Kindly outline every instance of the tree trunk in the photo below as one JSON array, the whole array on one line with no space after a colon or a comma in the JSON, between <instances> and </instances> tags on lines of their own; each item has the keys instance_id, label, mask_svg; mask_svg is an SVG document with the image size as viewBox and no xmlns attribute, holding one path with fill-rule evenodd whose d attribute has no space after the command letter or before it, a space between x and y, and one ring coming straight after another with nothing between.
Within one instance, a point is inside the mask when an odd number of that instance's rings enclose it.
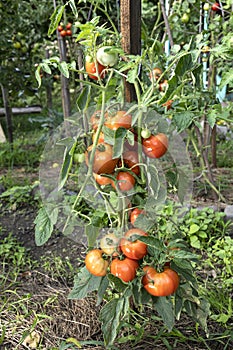
<instances>
[{"instance_id":1,"label":"tree trunk","mask_svg":"<svg viewBox=\"0 0 233 350\"><path fill-rule=\"evenodd\" d=\"M1 83L1 87L3 100L5 112L7 129L8 141L11 143L13 143L13 132L12 117L12 113L11 108L9 104L8 91L7 87L6 89Z\"/></svg>"},{"instance_id":2,"label":"tree trunk","mask_svg":"<svg viewBox=\"0 0 233 350\"><path fill-rule=\"evenodd\" d=\"M120 7L121 5L121 27L122 43L122 47L125 53L128 54L141 55L141 0L121 0ZM125 98L126 102L136 101L136 93L133 85L129 83L125 79Z\"/></svg>"}]
</instances>

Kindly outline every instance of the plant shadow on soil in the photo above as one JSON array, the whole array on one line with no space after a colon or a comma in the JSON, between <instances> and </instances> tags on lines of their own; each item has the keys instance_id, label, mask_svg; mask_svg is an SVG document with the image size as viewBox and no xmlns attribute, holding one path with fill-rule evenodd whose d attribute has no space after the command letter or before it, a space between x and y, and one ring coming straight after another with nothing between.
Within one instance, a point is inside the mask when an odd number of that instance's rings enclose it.
<instances>
[{"instance_id":1,"label":"plant shadow on soil","mask_svg":"<svg viewBox=\"0 0 233 350\"><path fill-rule=\"evenodd\" d=\"M8 303L9 307L4 307L1 316L1 328L5 330L5 337L0 350L31 349L21 344L23 335L28 334L35 329L41 337L41 344L38 349L54 350L59 348L60 344L70 338L85 342L81 348L99 350L104 349L101 333L101 326L98 320L99 307L96 306L95 295L81 300L68 300L68 295L72 288L74 271L71 272L67 264L67 271L53 275L49 270L45 271L43 265L43 259L50 259L51 267L55 257L59 257L63 262L67 259L76 269L80 267L85 254L85 247L76 243L72 240L59 233L53 235L49 241L41 247L36 246L34 236L34 222L37 212L36 208L26 206L15 211L7 210L0 214L2 233L0 238L4 239L11 232L13 237L26 249L32 260L36 262L35 266L31 266L21 271L13 282L10 278L5 284L1 292L3 296L2 303ZM228 338L216 340L207 339L204 333L200 330L195 329L195 324L185 316L176 325L176 331L169 335L164 328L162 337L159 333L163 327L162 323L153 320L146 325L143 338L135 344L129 341L114 347L111 349L136 350L175 349L179 350L198 349L225 350L233 348L233 341L227 345ZM210 321L209 326L210 333L220 338L224 331L219 324ZM70 349L78 349L71 344ZM18 305L17 309L11 306L14 304Z\"/></svg>"}]
</instances>

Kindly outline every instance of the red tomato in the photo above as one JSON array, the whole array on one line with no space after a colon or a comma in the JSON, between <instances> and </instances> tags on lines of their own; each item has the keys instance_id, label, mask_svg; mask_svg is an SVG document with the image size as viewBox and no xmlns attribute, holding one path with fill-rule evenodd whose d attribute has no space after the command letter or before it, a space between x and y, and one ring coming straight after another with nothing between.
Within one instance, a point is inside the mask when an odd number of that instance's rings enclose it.
<instances>
[{"instance_id":1,"label":"red tomato","mask_svg":"<svg viewBox=\"0 0 233 350\"><path fill-rule=\"evenodd\" d=\"M119 238L113 233L109 233L102 238L100 242L100 247L103 252L108 255L112 255L115 256L119 255L118 246L119 248Z\"/></svg>"},{"instance_id":2,"label":"red tomato","mask_svg":"<svg viewBox=\"0 0 233 350\"><path fill-rule=\"evenodd\" d=\"M106 120L104 125L109 128L113 130L117 130L120 127L127 128L125 129L130 129L132 121L132 116L125 111L118 111L112 116L109 115Z\"/></svg>"},{"instance_id":3,"label":"red tomato","mask_svg":"<svg viewBox=\"0 0 233 350\"><path fill-rule=\"evenodd\" d=\"M160 133L156 135L151 135L149 138L145 139L144 138L142 142L143 146L143 151L147 157L148 156L150 158L159 158L163 156L166 152L168 147L168 139L166 135L162 133Z\"/></svg>"},{"instance_id":4,"label":"red tomato","mask_svg":"<svg viewBox=\"0 0 233 350\"><path fill-rule=\"evenodd\" d=\"M140 167L137 165L139 161L138 158L138 152L134 151L124 151L122 158L123 156L124 165L129 168L137 175L139 175L140 171Z\"/></svg>"},{"instance_id":5,"label":"red tomato","mask_svg":"<svg viewBox=\"0 0 233 350\"><path fill-rule=\"evenodd\" d=\"M168 82L169 81L165 80L159 84L159 91L163 92L167 90L166 89L168 88Z\"/></svg>"},{"instance_id":6,"label":"red tomato","mask_svg":"<svg viewBox=\"0 0 233 350\"><path fill-rule=\"evenodd\" d=\"M98 111L95 111L92 115L90 119L90 124L91 122L92 129L96 131L99 125L100 121L101 114L101 110L96 110ZM106 119L108 115L108 114L106 111L105 116Z\"/></svg>"},{"instance_id":7,"label":"red tomato","mask_svg":"<svg viewBox=\"0 0 233 350\"><path fill-rule=\"evenodd\" d=\"M63 29L60 33L61 36L64 37L68 34L67 33L66 30Z\"/></svg>"},{"instance_id":8,"label":"red tomato","mask_svg":"<svg viewBox=\"0 0 233 350\"><path fill-rule=\"evenodd\" d=\"M131 259L138 260L142 259L147 253L147 245L143 242L142 242L134 237L138 235L143 236L147 236L147 233L142 230L137 228L134 228L127 231L124 236L121 240L120 243L120 247L124 255Z\"/></svg>"},{"instance_id":9,"label":"red tomato","mask_svg":"<svg viewBox=\"0 0 233 350\"><path fill-rule=\"evenodd\" d=\"M63 30L63 26L59 25L58 27L58 31L61 32Z\"/></svg>"},{"instance_id":10,"label":"red tomato","mask_svg":"<svg viewBox=\"0 0 233 350\"><path fill-rule=\"evenodd\" d=\"M150 72L149 76L151 81L154 79L154 80L158 80L160 77L162 73L162 70L160 68L156 67Z\"/></svg>"},{"instance_id":11,"label":"red tomato","mask_svg":"<svg viewBox=\"0 0 233 350\"><path fill-rule=\"evenodd\" d=\"M130 215L130 221L133 226L138 216L142 214L145 214L145 211L141 209L137 208L133 209Z\"/></svg>"},{"instance_id":12,"label":"red tomato","mask_svg":"<svg viewBox=\"0 0 233 350\"><path fill-rule=\"evenodd\" d=\"M179 278L178 274L173 270L168 267L165 267L164 271L159 273L153 267L149 266L145 266L142 270L146 273L142 279L142 283L144 287L147 291L150 294L154 296L167 296L173 294L176 290L178 288L180 279Z\"/></svg>"},{"instance_id":13,"label":"red tomato","mask_svg":"<svg viewBox=\"0 0 233 350\"><path fill-rule=\"evenodd\" d=\"M72 31L69 29L67 29L66 34L68 36L72 36Z\"/></svg>"},{"instance_id":14,"label":"red tomato","mask_svg":"<svg viewBox=\"0 0 233 350\"><path fill-rule=\"evenodd\" d=\"M166 107L167 110L170 110L172 106L173 100L169 100L165 102L162 106Z\"/></svg>"},{"instance_id":15,"label":"red tomato","mask_svg":"<svg viewBox=\"0 0 233 350\"><path fill-rule=\"evenodd\" d=\"M106 67L97 62L91 61L89 57L87 57L86 60L85 65L85 69L89 77L90 78L94 80L99 80L97 79L101 78L99 79L104 78L105 74L105 69Z\"/></svg>"},{"instance_id":16,"label":"red tomato","mask_svg":"<svg viewBox=\"0 0 233 350\"><path fill-rule=\"evenodd\" d=\"M124 192L129 191L134 187L135 183L135 178L129 172L125 172L121 171L123 172L119 172L116 177L117 181L117 185L120 190L120 191ZM113 186L115 189L115 185L113 182Z\"/></svg>"},{"instance_id":17,"label":"red tomato","mask_svg":"<svg viewBox=\"0 0 233 350\"><path fill-rule=\"evenodd\" d=\"M220 9L220 4L217 2L216 2L212 5L211 9L216 12L220 10L221 8Z\"/></svg>"},{"instance_id":18,"label":"red tomato","mask_svg":"<svg viewBox=\"0 0 233 350\"><path fill-rule=\"evenodd\" d=\"M139 265L137 261L130 259L126 257L123 261L118 258L113 259L110 265L110 272L114 275L120 278L125 282L127 282L131 281L135 278L136 274L136 271Z\"/></svg>"},{"instance_id":19,"label":"red tomato","mask_svg":"<svg viewBox=\"0 0 233 350\"><path fill-rule=\"evenodd\" d=\"M67 22L66 29L71 29L72 25L70 22L68 24Z\"/></svg>"},{"instance_id":20,"label":"red tomato","mask_svg":"<svg viewBox=\"0 0 233 350\"><path fill-rule=\"evenodd\" d=\"M103 259L102 254L103 256L103 251L99 249L94 249L90 251L89 251L86 256L85 259L85 264L88 271L92 274L96 276L105 276L107 273L107 269L109 264L107 260Z\"/></svg>"},{"instance_id":21,"label":"red tomato","mask_svg":"<svg viewBox=\"0 0 233 350\"><path fill-rule=\"evenodd\" d=\"M106 143L101 143L96 147L93 163L93 172L99 174L109 174L113 173L117 164L118 160L119 159L114 159L112 158L113 154L112 150L112 146ZM89 146L85 154L85 159L87 166L89 162L89 154L91 151L94 145L90 145L92 146Z\"/></svg>"},{"instance_id":22,"label":"red tomato","mask_svg":"<svg viewBox=\"0 0 233 350\"><path fill-rule=\"evenodd\" d=\"M100 174L93 173L93 176L96 182L101 186L105 186L111 184L112 184L112 179L109 178L104 176L105 175L98 175Z\"/></svg>"}]
</instances>

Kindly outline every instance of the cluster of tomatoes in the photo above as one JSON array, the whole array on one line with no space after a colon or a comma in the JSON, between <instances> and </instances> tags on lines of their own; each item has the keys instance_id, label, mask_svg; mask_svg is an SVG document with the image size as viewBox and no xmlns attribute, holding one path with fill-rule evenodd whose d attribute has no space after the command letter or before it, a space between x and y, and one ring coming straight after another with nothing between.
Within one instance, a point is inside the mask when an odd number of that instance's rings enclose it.
<instances>
[{"instance_id":1,"label":"cluster of tomatoes","mask_svg":"<svg viewBox=\"0 0 233 350\"><path fill-rule=\"evenodd\" d=\"M101 112L99 111L95 112L91 117L90 121L93 132L93 143L98 135L98 138L92 165L93 167L93 175L97 183L102 186L110 185L114 188L122 192L127 192L133 189L136 183L137 177L140 176L140 168L138 150L138 134L132 127L132 115L123 110L118 110L111 114L106 112L104 116L104 126L112 131L116 131L119 127L132 131L135 141L133 145L131 145L126 141L124 144L124 148L121 158L113 158L113 146L105 141L104 131L97 134L97 129L99 124ZM168 146L168 137L163 133L151 134L149 130L145 129L141 131L142 139L142 148L144 155L150 158L160 158L166 153ZM89 159L93 148L93 144L88 147L85 153L86 164L89 165Z\"/></svg>"},{"instance_id":2,"label":"cluster of tomatoes","mask_svg":"<svg viewBox=\"0 0 233 350\"><path fill-rule=\"evenodd\" d=\"M149 236L146 232L134 226L137 218L140 214L144 214L143 210L135 207L130 213L129 220L131 228L121 237L114 233L110 233L104 236L100 241L100 247L93 249L87 253L85 260L85 264L88 271L95 276L104 276L109 272L126 282L132 281L137 276L137 272L141 267L142 284L147 291L152 295L157 296L166 296L174 293L179 284L179 275L168 266L165 266L163 272L158 272L151 266L144 266L142 269L142 259L148 254L147 249L147 244L139 240L137 236ZM90 163L90 156L94 143L97 144L92 160L93 170L93 176L96 182L101 186L111 185L115 189L121 192L128 192L133 188L140 174L140 166L138 152L138 134L132 127L132 115L123 110L119 110L112 113L106 112L104 115L104 126L108 129L115 131L120 127L132 131L136 142L132 146L125 140L122 156L119 158L113 158L113 146L105 141L105 135L103 131L97 131L99 125L101 113L100 111L95 112L90 119L91 127L93 131L93 144L88 147L85 154L86 165ZM164 133L151 134L149 130L145 129L141 131L142 150L144 157L155 158L160 158L165 154L168 148L168 138Z\"/></svg>"},{"instance_id":3,"label":"cluster of tomatoes","mask_svg":"<svg viewBox=\"0 0 233 350\"><path fill-rule=\"evenodd\" d=\"M153 266L145 265L143 267L143 258L148 254L147 249L147 244L138 239L139 236L147 236L148 234L140 229L134 227L125 232L124 237L119 237L114 233L110 233L104 236L100 241L100 248L93 249L87 253L85 260L85 264L88 271L95 276L105 276L109 272L127 283L135 279L138 271L140 276L142 285L148 293L154 296L167 296L173 294L178 288L180 280L179 276L176 271L172 270L168 264L164 266L164 271L158 272ZM130 214L130 221L133 226L137 217L144 214L144 211L136 207Z\"/></svg>"},{"instance_id":4,"label":"cluster of tomatoes","mask_svg":"<svg viewBox=\"0 0 233 350\"><path fill-rule=\"evenodd\" d=\"M65 26L63 23L60 23L60 24L57 29L58 29L58 31L62 37L71 36L72 36L72 25L69 21Z\"/></svg>"}]
</instances>

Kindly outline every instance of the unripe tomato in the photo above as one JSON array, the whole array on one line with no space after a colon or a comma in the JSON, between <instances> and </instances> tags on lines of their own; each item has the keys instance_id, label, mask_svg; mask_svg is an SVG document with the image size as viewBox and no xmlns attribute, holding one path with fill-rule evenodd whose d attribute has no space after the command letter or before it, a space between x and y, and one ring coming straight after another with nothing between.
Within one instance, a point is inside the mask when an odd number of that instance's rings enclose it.
<instances>
[{"instance_id":1,"label":"unripe tomato","mask_svg":"<svg viewBox=\"0 0 233 350\"><path fill-rule=\"evenodd\" d=\"M113 259L110 265L110 272L114 275L120 278L125 282L128 282L133 280L136 276L136 272L139 265L137 261L135 260L130 259L126 257L125 259L121 260L118 258Z\"/></svg>"},{"instance_id":2,"label":"unripe tomato","mask_svg":"<svg viewBox=\"0 0 233 350\"><path fill-rule=\"evenodd\" d=\"M160 68L156 67L150 72L149 77L152 82L153 78L154 80L158 80L160 77L162 73L162 70Z\"/></svg>"},{"instance_id":3,"label":"unripe tomato","mask_svg":"<svg viewBox=\"0 0 233 350\"><path fill-rule=\"evenodd\" d=\"M104 47L100 47L97 51L96 56L97 61L104 66L112 67L113 66L117 63L118 59L118 57L117 53L114 52L112 47L110 46L102 46Z\"/></svg>"},{"instance_id":4,"label":"unripe tomato","mask_svg":"<svg viewBox=\"0 0 233 350\"><path fill-rule=\"evenodd\" d=\"M93 163L93 172L99 174L109 174L113 173L117 164L118 160L118 158L114 159L112 158L113 154L112 146L106 143L101 143L96 147ZM90 145L92 146L89 146L85 154L86 165L87 164L88 166L89 160L89 154L91 151L94 145Z\"/></svg>"},{"instance_id":5,"label":"unripe tomato","mask_svg":"<svg viewBox=\"0 0 233 350\"><path fill-rule=\"evenodd\" d=\"M143 129L141 132L141 137L144 138L149 138L151 135L151 131L148 129Z\"/></svg>"},{"instance_id":6,"label":"unripe tomato","mask_svg":"<svg viewBox=\"0 0 233 350\"><path fill-rule=\"evenodd\" d=\"M188 23L190 18L188 14L186 13L184 13L181 18L181 22L184 23Z\"/></svg>"},{"instance_id":7,"label":"unripe tomato","mask_svg":"<svg viewBox=\"0 0 233 350\"><path fill-rule=\"evenodd\" d=\"M137 228L134 228L127 231L122 239L121 239L120 243L120 247L124 255L131 259L135 260L139 260L143 258L147 253L147 244L144 244L146 243L140 241L139 239L135 238L137 235L142 236L147 236L147 233L142 230Z\"/></svg>"},{"instance_id":8,"label":"unripe tomato","mask_svg":"<svg viewBox=\"0 0 233 350\"><path fill-rule=\"evenodd\" d=\"M106 67L97 62L92 61L90 57L88 56L87 55L85 65L85 69L88 74L89 78L93 79L94 80L98 80L99 78L101 79L105 77L105 69Z\"/></svg>"},{"instance_id":9,"label":"unripe tomato","mask_svg":"<svg viewBox=\"0 0 233 350\"><path fill-rule=\"evenodd\" d=\"M135 180L134 176L129 173L130 172L124 172L122 171L118 173L116 177L117 181L117 187L118 187L120 191L125 192L129 191L133 188L135 184ZM112 185L115 189L115 184L113 181Z\"/></svg>"},{"instance_id":10,"label":"unripe tomato","mask_svg":"<svg viewBox=\"0 0 233 350\"><path fill-rule=\"evenodd\" d=\"M134 225L136 220L137 219L139 215L141 215L145 214L145 211L142 209L136 208L134 209L133 209L130 215L130 221L132 225Z\"/></svg>"},{"instance_id":11,"label":"unripe tomato","mask_svg":"<svg viewBox=\"0 0 233 350\"><path fill-rule=\"evenodd\" d=\"M208 11L210 8L210 4L207 2L206 2L203 7L204 11Z\"/></svg>"},{"instance_id":12,"label":"unripe tomato","mask_svg":"<svg viewBox=\"0 0 233 350\"><path fill-rule=\"evenodd\" d=\"M85 259L85 264L88 271L92 274L96 276L105 276L107 273L107 271L109 264L107 260L103 259L103 251L99 249L94 249L90 251L89 251L86 256Z\"/></svg>"},{"instance_id":13,"label":"unripe tomato","mask_svg":"<svg viewBox=\"0 0 233 350\"><path fill-rule=\"evenodd\" d=\"M142 283L144 287L147 291L150 294L154 296L168 296L174 293L177 289L178 288L180 279L177 273L173 270L166 266L163 272L157 272L153 267L149 266L145 266L142 270L146 273L142 279Z\"/></svg>"},{"instance_id":14,"label":"unripe tomato","mask_svg":"<svg viewBox=\"0 0 233 350\"><path fill-rule=\"evenodd\" d=\"M150 158L159 158L163 156L166 152L168 147L168 139L166 135L162 133L160 133L156 135L151 135L149 138L145 139L144 138L142 142L143 146L143 151L147 157L148 156Z\"/></svg>"},{"instance_id":15,"label":"unripe tomato","mask_svg":"<svg viewBox=\"0 0 233 350\"><path fill-rule=\"evenodd\" d=\"M113 116L109 115L106 119L105 123L103 124L107 127L113 130L117 130L120 127L127 128L125 129L130 129L131 127L132 120L132 116L125 111L119 110L121 111L117 111Z\"/></svg>"},{"instance_id":16,"label":"unripe tomato","mask_svg":"<svg viewBox=\"0 0 233 350\"><path fill-rule=\"evenodd\" d=\"M119 238L113 233L109 233L102 238L100 242L100 247L103 252L108 255L110 255L117 256L119 253L118 249L119 243Z\"/></svg>"},{"instance_id":17,"label":"unripe tomato","mask_svg":"<svg viewBox=\"0 0 233 350\"><path fill-rule=\"evenodd\" d=\"M15 42L14 44L13 42L13 47L17 49L20 49L21 47L21 43L19 42Z\"/></svg>"}]
</instances>

